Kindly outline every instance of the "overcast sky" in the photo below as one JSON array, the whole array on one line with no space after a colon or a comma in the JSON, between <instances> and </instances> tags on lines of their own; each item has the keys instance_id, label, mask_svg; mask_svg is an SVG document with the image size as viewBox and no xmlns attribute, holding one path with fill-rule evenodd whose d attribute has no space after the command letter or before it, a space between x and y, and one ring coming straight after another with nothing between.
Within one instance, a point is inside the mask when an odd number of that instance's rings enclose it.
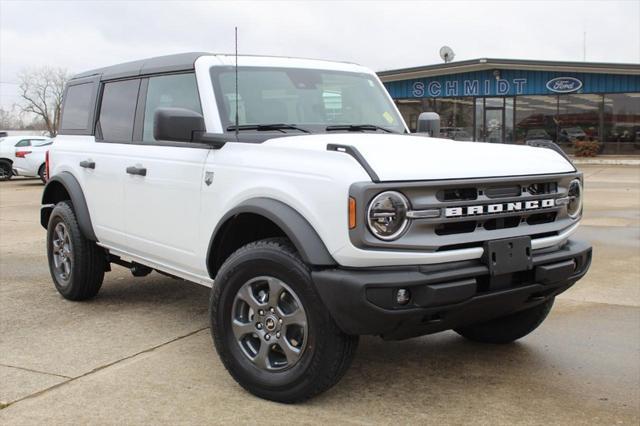
<instances>
[{"instance_id":1,"label":"overcast sky","mask_svg":"<svg viewBox=\"0 0 640 426\"><path fill-rule=\"evenodd\" d=\"M452 47L458 60L486 57L576 61L583 61L583 34L586 30L586 61L640 63L640 0L620 1L457 1L423 2L379 1L252 2L88 1L55 1L37 2L0 0L0 105L5 108L18 101L16 75L21 69L45 65L64 67L73 73L115 63L171 53L191 51L233 52L233 26L239 26L239 52L244 53L295 56L352 61L379 70L439 63L438 49L445 44Z\"/></svg>"}]
</instances>

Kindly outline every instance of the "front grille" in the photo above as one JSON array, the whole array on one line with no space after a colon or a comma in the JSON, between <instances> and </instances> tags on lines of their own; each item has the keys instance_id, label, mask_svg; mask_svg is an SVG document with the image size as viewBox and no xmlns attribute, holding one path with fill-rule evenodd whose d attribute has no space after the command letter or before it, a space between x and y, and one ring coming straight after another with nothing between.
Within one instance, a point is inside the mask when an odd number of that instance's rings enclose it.
<instances>
[{"instance_id":1,"label":"front grille","mask_svg":"<svg viewBox=\"0 0 640 426\"><path fill-rule=\"evenodd\" d=\"M431 219L431 223L434 227L434 233L439 236L447 236L484 231L493 231L514 228L525 225L538 225L555 222L557 215L557 211L561 208L556 206L554 200L558 195L558 182L527 182L497 185L485 184L479 184L472 187L461 187L441 189L435 193L437 202L419 207L426 209L440 208L443 212L447 209L462 208L457 216L448 217L443 213L440 217ZM538 207L526 209L527 202L538 202ZM481 213L471 210L477 206L488 207ZM552 200L552 205L542 206L543 200ZM495 211L489 211L488 206L494 206Z\"/></svg>"},{"instance_id":2,"label":"front grille","mask_svg":"<svg viewBox=\"0 0 640 426\"><path fill-rule=\"evenodd\" d=\"M454 201L459 201L476 200L478 197L478 190L475 188L454 188L452 189L447 189L440 191L438 191L436 196L438 200L443 202Z\"/></svg>"},{"instance_id":3,"label":"front grille","mask_svg":"<svg viewBox=\"0 0 640 426\"><path fill-rule=\"evenodd\" d=\"M381 241L369 232L365 226L358 226L350 232L350 237L356 246L427 251L435 251L482 246L484 241L527 235L531 236L558 232L570 226L576 222L568 216L564 204L556 205L556 199L566 197L570 182L580 175L576 173L561 173L556 175L503 177L416 182L393 182L373 184L365 183L354 185L354 195L364 206L377 194L386 190L396 190L402 192L408 199L413 216L405 233L395 241Z\"/></svg>"}]
</instances>

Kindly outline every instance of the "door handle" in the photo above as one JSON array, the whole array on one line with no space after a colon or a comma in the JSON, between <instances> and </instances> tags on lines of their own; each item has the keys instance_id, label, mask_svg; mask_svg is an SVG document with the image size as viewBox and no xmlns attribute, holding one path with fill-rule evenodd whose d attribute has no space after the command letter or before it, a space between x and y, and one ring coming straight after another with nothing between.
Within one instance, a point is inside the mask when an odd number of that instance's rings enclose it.
<instances>
[{"instance_id":1,"label":"door handle","mask_svg":"<svg viewBox=\"0 0 640 426\"><path fill-rule=\"evenodd\" d=\"M126 168L126 173L133 175L146 176L147 170L147 169L143 167L130 166Z\"/></svg>"},{"instance_id":2,"label":"door handle","mask_svg":"<svg viewBox=\"0 0 640 426\"><path fill-rule=\"evenodd\" d=\"M95 169L95 162L93 161L88 160L84 160L79 163L80 167L84 168Z\"/></svg>"}]
</instances>

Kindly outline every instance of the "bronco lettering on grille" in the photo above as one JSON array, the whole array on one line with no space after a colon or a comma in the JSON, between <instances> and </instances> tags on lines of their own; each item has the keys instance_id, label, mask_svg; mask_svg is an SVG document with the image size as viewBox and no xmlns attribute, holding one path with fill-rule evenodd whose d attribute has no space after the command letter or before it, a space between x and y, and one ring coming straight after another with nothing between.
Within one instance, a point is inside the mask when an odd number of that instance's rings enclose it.
<instances>
[{"instance_id":1,"label":"bronco lettering on grille","mask_svg":"<svg viewBox=\"0 0 640 426\"><path fill-rule=\"evenodd\" d=\"M535 210L553 207L555 206L555 199L544 199L542 200L535 200L501 203L495 204L475 205L455 207L449 207L445 209L445 217L459 217L497 213L512 212Z\"/></svg>"}]
</instances>

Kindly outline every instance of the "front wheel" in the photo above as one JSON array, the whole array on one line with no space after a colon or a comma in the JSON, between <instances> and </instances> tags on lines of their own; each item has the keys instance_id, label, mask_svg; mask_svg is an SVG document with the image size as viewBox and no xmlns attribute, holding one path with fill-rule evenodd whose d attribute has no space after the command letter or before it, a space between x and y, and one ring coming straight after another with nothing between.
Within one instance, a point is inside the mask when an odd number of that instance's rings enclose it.
<instances>
[{"instance_id":1,"label":"front wheel","mask_svg":"<svg viewBox=\"0 0 640 426\"><path fill-rule=\"evenodd\" d=\"M211 330L216 349L224 365L237 382L251 393L262 398L287 403L303 401L328 389L340 380L350 364L357 346L358 337L345 335L336 325L315 290L308 267L303 263L286 239L268 239L246 245L237 251L223 264L213 285L210 303Z\"/></svg>"},{"instance_id":2,"label":"front wheel","mask_svg":"<svg viewBox=\"0 0 640 426\"><path fill-rule=\"evenodd\" d=\"M554 302L554 297L547 301L536 306L482 323L476 324L455 329L457 333L470 340L485 343L501 344L510 343L527 335L533 331L545 320L551 309Z\"/></svg>"}]
</instances>

